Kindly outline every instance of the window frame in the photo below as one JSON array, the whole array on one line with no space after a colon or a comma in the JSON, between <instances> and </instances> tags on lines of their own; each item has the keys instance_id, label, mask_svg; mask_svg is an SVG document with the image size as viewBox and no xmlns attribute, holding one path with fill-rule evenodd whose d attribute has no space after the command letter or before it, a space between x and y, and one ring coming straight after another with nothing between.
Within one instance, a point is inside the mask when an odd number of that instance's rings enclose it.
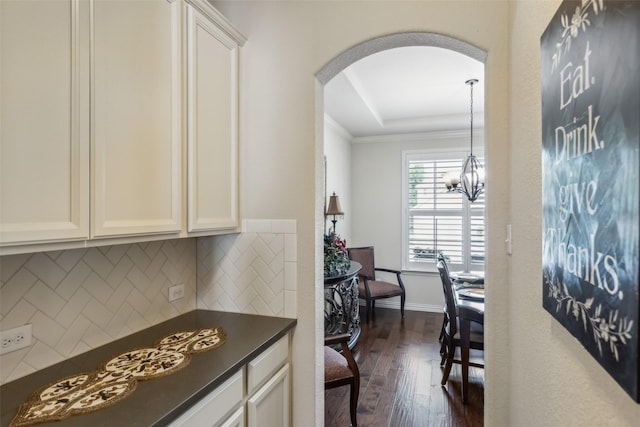
<instances>
[{"instance_id":1,"label":"window frame","mask_svg":"<svg viewBox=\"0 0 640 427\"><path fill-rule=\"evenodd\" d=\"M433 211L433 209L411 209L409 205L410 192L409 183L410 179L409 172L410 162L423 160L430 161L460 160L462 164L469 154L469 150L459 149L424 149L420 150L402 150L402 267L404 271L427 272L437 272L436 259L425 261L412 261L410 250L410 228L412 213L419 210L426 211ZM462 263L448 261L449 267L454 270L472 271L484 270L486 258L486 207L484 192L479 199L473 204L463 197L461 193L457 193L462 199L462 209L446 209L441 212L444 216L462 217ZM472 262L472 241L470 232L472 220L482 216L483 230L482 255L483 263ZM484 157L477 156L479 161L484 165ZM443 193L447 191L443 181L441 189Z\"/></svg>"}]
</instances>

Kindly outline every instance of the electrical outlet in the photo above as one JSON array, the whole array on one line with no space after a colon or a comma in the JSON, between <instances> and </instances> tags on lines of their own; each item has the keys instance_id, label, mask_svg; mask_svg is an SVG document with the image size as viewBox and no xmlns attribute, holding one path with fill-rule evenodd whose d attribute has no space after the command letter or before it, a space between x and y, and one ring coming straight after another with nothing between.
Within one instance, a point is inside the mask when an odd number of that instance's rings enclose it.
<instances>
[{"instance_id":1,"label":"electrical outlet","mask_svg":"<svg viewBox=\"0 0 640 427\"><path fill-rule=\"evenodd\" d=\"M31 345L32 335L32 325L28 324L8 330L0 332L0 355L27 347Z\"/></svg>"},{"instance_id":2,"label":"electrical outlet","mask_svg":"<svg viewBox=\"0 0 640 427\"><path fill-rule=\"evenodd\" d=\"M179 284L169 288L169 302L172 302L179 299L184 298L185 294L184 284Z\"/></svg>"}]
</instances>

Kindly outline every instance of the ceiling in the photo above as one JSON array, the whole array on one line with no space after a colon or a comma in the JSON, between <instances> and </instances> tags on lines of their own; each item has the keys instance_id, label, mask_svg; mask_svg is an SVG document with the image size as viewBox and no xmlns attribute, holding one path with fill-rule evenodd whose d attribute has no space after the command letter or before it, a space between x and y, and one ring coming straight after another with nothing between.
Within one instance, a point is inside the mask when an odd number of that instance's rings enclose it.
<instances>
[{"instance_id":1,"label":"ceiling","mask_svg":"<svg viewBox=\"0 0 640 427\"><path fill-rule=\"evenodd\" d=\"M464 82L473 78L480 80L473 88L474 129L483 127L484 97L484 64L463 54L439 47L413 46L386 50L368 56L352 64L326 84L324 93L325 113L354 137L469 129L470 111L470 87Z\"/></svg>"}]
</instances>

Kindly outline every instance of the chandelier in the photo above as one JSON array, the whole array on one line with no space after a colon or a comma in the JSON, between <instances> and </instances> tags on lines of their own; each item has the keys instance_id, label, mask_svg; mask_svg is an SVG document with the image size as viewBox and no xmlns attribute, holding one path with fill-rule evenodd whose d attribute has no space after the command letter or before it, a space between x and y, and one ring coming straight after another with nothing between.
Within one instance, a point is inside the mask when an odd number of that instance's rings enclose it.
<instances>
[{"instance_id":1,"label":"chandelier","mask_svg":"<svg viewBox=\"0 0 640 427\"><path fill-rule=\"evenodd\" d=\"M450 171L444 174L443 178L445 186L449 192L458 192L464 194L470 202L474 202L484 191L485 179L484 169L473 153L473 88L474 84L478 83L478 79L471 79L464 82L470 86L470 154L466 160L461 171Z\"/></svg>"}]
</instances>

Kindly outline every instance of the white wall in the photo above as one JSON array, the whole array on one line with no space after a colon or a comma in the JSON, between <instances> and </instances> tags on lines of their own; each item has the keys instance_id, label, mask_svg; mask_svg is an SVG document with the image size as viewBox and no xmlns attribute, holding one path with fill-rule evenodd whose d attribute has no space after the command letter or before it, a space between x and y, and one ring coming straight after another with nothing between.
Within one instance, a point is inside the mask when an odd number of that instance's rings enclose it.
<instances>
[{"instance_id":1,"label":"white wall","mask_svg":"<svg viewBox=\"0 0 640 427\"><path fill-rule=\"evenodd\" d=\"M322 226L322 211L316 206L314 190L318 164L314 136L322 116L321 94L313 77L329 61L356 44L386 34L408 31L426 31L446 34L474 44L487 51L486 88L487 233L488 237L487 303L485 424L490 426L637 425L640 409L569 334L541 308L540 245L540 121L539 38L560 0L426 1L404 2L214 2L249 39L243 53L242 156L242 213L252 218L295 218L298 222L298 324L294 339L294 425L322 425L323 407L321 349L322 320L317 306L322 278L318 249ZM514 243L513 256L507 257L504 249L505 225L513 222ZM321 114L313 116L319 104ZM279 204L270 203L277 196Z\"/></svg>"},{"instance_id":2,"label":"white wall","mask_svg":"<svg viewBox=\"0 0 640 427\"><path fill-rule=\"evenodd\" d=\"M351 167L353 216L352 233L352 242L354 246L375 246L376 266L402 270L402 264L402 159L403 151L427 150L440 151L460 148L469 150L468 130L452 132L434 132L421 134L384 136L355 139L352 147L352 162ZM443 300L441 280L436 271L432 273L404 272L402 276L407 292L406 309L411 310L442 312ZM378 306L400 307L399 298L377 301ZM483 137L478 137L478 152L482 151Z\"/></svg>"},{"instance_id":3,"label":"white wall","mask_svg":"<svg viewBox=\"0 0 640 427\"><path fill-rule=\"evenodd\" d=\"M513 255L509 261L509 306L510 378L509 385L503 393L510 395L509 426L637 426L640 421L640 408L571 335L542 308L541 245L541 124L540 37L560 4L560 0L535 2L529 1L512 1L510 5L511 46L510 89L511 121L511 177L514 183L510 193L511 219L513 223Z\"/></svg>"},{"instance_id":4,"label":"white wall","mask_svg":"<svg viewBox=\"0 0 640 427\"><path fill-rule=\"evenodd\" d=\"M339 198L342 210L346 214L342 217L337 217L336 232L351 245L351 226L354 217L354 213L351 201L352 197L351 188L351 142L352 136L342 127L328 116L325 116L324 137L324 151L327 164L326 177L326 199L328 204L330 195L335 192ZM333 225L331 221L331 217L326 217L326 233L330 231Z\"/></svg>"},{"instance_id":5,"label":"white wall","mask_svg":"<svg viewBox=\"0 0 640 427\"><path fill-rule=\"evenodd\" d=\"M506 265L502 232L507 222L508 192L505 178L508 174L507 113L508 54L507 3L503 1L371 1L309 2L217 1L212 3L249 39L242 52L241 139L241 205L243 216L250 218L293 218L298 224L298 325L294 334L293 351L294 425L323 425L323 372L321 338L323 333L321 247L322 223L322 195L318 198L315 190L322 179L323 133L322 89L314 77L317 72L344 51L366 40L393 33L423 31L444 34L473 44L488 52L487 63L485 108L488 112L485 124L490 142L486 153L497 166L488 171L487 184L490 188L488 257L496 261L487 270L487 280L492 280L496 308L488 320L504 325L506 306ZM497 366L489 360L487 364L487 386L491 385L485 407L488 425L504 425L506 392L500 392L506 384L506 376L494 374L504 369L504 362ZM496 352L505 354L507 345L502 326L499 335L487 337Z\"/></svg>"}]
</instances>

